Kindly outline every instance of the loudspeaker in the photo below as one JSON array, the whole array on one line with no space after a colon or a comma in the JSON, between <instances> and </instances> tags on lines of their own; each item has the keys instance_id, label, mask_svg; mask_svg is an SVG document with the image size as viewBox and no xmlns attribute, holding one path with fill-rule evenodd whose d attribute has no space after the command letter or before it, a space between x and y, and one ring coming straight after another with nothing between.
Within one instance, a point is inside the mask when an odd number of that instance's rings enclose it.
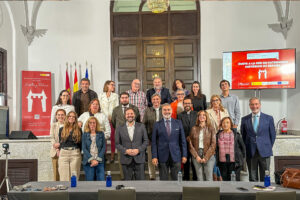
<instances>
[{"instance_id":1,"label":"loudspeaker","mask_svg":"<svg viewBox=\"0 0 300 200\"><path fill-rule=\"evenodd\" d=\"M9 139L37 139L37 137L30 131L12 131L10 135L9 134Z\"/></svg>"}]
</instances>

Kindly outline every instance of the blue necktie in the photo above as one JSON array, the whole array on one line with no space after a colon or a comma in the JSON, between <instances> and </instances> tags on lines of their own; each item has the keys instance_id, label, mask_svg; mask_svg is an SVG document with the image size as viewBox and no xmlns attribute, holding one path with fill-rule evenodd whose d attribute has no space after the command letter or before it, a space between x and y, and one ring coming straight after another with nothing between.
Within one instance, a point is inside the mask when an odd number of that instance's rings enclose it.
<instances>
[{"instance_id":1,"label":"blue necktie","mask_svg":"<svg viewBox=\"0 0 300 200\"><path fill-rule=\"evenodd\" d=\"M258 115L255 115L254 117L253 124L253 128L256 133L257 133L258 126L259 118L258 120Z\"/></svg>"}]
</instances>

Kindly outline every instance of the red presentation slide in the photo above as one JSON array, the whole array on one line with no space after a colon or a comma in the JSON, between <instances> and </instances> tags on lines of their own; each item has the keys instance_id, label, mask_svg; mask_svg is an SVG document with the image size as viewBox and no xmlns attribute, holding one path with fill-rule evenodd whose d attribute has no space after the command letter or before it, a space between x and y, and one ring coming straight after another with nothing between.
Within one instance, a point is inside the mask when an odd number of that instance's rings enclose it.
<instances>
[{"instance_id":1,"label":"red presentation slide","mask_svg":"<svg viewBox=\"0 0 300 200\"><path fill-rule=\"evenodd\" d=\"M259 50L251 51L229 52L223 53L223 78L230 81L232 89L258 89L281 88L295 88L295 49L279 49L275 50Z\"/></svg>"}]
</instances>

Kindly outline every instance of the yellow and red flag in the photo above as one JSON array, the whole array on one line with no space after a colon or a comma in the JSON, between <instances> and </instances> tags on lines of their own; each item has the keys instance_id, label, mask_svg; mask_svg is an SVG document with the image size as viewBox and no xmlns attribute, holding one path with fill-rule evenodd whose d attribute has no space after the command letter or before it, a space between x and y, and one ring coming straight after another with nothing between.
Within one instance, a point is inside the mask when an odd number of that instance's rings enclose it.
<instances>
[{"instance_id":1,"label":"yellow and red flag","mask_svg":"<svg viewBox=\"0 0 300 200\"><path fill-rule=\"evenodd\" d=\"M78 86L77 70L75 67L74 81L73 91L74 93L78 91L79 87Z\"/></svg>"},{"instance_id":2,"label":"yellow and red flag","mask_svg":"<svg viewBox=\"0 0 300 200\"><path fill-rule=\"evenodd\" d=\"M68 71L68 67L66 70L66 78L65 89L69 92L70 96L70 102L71 100L71 96L70 83Z\"/></svg>"}]
</instances>

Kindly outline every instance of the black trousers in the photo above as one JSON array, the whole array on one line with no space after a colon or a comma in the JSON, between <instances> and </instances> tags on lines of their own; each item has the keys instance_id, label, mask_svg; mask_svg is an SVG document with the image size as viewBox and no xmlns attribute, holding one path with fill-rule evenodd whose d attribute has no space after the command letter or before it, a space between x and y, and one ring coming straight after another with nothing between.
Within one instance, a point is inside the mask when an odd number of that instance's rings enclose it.
<instances>
[{"instance_id":1,"label":"black trousers","mask_svg":"<svg viewBox=\"0 0 300 200\"><path fill-rule=\"evenodd\" d=\"M159 174L160 180L169 180L169 169L171 174L171 179L173 180L177 180L177 176L179 171L181 167L181 162L174 162L171 157L171 155L169 152L169 157L167 161L168 162L162 163L159 162L158 166L159 170Z\"/></svg>"},{"instance_id":2,"label":"black trousers","mask_svg":"<svg viewBox=\"0 0 300 200\"><path fill-rule=\"evenodd\" d=\"M190 168L192 168L192 180L196 180L195 181L197 180L197 176L196 171L194 165L192 161L192 156L190 152L188 151L187 157L187 161L184 165L184 169L183 180L188 180L186 181L190 180Z\"/></svg>"},{"instance_id":3,"label":"black trousers","mask_svg":"<svg viewBox=\"0 0 300 200\"><path fill-rule=\"evenodd\" d=\"M265 174L265 170L269 170L270 166L270 157L261 157L257 149L253 157L251 158L247 158L247 163L249 174L249 181L250 181L259 182L257 181L263 182L264 180ZM259 177L258 175L258 170L259 172ZM259 181L258 179L259 178Z\"/></svg>"},{"instance_id":4,"label":"black trousers","mask_svg":"<svg viewBox=\"0 0 300 200\"><path fill-rule=\"evenodd\" d=\"M144 164L145 163L136 163L133 158L132 161L129 165L122 164L122 167L124 175L124 180L144 180L145 178L145 174L144 169L145 171Z\"/></svg>"},{"instance_id":5,"label":"black trousers","mask_svg":"<svg viewBox=\"0 0 300 200\"><path fill-rule=\"evenodd\" d=\"M236 181L240 181L240 172L242 168L242 166L235 167L235 163L233 162L219 162L218 165L223 181L231 181L231 177L232 171L234 171L236 175Z\"/></svg>"}]
</instances>

